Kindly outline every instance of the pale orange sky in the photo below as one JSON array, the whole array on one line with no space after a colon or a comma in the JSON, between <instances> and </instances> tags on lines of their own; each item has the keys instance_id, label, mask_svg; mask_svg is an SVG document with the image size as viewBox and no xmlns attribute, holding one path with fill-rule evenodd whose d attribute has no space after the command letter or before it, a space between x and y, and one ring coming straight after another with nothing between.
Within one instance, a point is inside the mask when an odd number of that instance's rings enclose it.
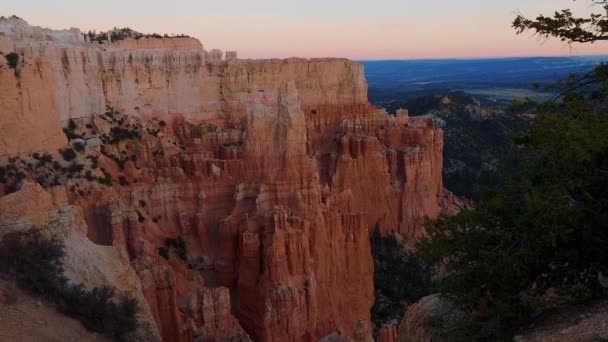
<instances>
[{"instance_id":1,"label":"pale orange sky","mask_svg":"<svg viewBox=\"0 0 608 342\"><path fill-rule=\"evenodd\" d=\"M238 50L240 58L298 57L344 57L355 59L447 58L456 57L608 54L608 44L600 43L575 46L572 51L566 44L555 40L541 41L528 35L516 36L510 25L518 10L531 18L541 13L548 14L557 9L572 8L576 14L588 14L591 10L590 1L552 0L385 0L368 1L360 0L310 0L306 1L250 0L215 1L193 0L170 1L148 0L106 0L102 1L48 0L22 0L0 5L0 15L17 14L35 25L56 28L77 27L86 30L128 26L141 32L184 33L199 38L207 49ZM595 12L602 10L596 6Z\"/></svg>"}]
</instances>

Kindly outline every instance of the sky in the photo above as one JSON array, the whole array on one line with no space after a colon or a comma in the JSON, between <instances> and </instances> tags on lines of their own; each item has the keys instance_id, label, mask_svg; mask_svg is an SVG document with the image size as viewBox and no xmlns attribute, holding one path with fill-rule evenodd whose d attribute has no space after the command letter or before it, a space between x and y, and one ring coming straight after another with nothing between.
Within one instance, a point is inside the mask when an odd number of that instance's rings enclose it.
<instances>
[{"instance_id":1,"label":"sky","mask_svg":"<svg viewBox=\"0 0 608 342\"><path fill-rule=\"evenodd\" d=\"M21 0L1 2L0 15L18 15L33 25L58 29L76 27L84 31L92 29L101 30L127 26L144 33L183 33L200 39L206 49L238 50L240 58L333 57L344 57L357 60L384 59L491 57L608 54L608 42L570 46L555 40L540 40L527 34L517 36L511 26L512 19L520 12L532 18L539 14L549 14L558 9L571 8L575 14L584 15L592 11L600 12L601 7L592 8L589 0L451 0L217 0L100 0L96 1L78 0Z\"/></svg>"}]
</instances>

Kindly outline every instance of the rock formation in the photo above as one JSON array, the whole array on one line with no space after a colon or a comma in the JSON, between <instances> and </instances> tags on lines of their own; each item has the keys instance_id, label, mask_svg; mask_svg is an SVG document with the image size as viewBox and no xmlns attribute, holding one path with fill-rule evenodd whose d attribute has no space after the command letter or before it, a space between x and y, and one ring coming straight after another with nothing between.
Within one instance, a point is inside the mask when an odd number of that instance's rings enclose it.
<instances>
[{"instance_id":1,"label":"rock formation","mask_svg":"<svg viewBox=\"0 0 608 342\"><path fill-rule=\"evenodd\" d=\"M453 199L444 189L441 180L443 136L428 117L409 118L405 112L395 118L369 104L362 65L343 59L240 60L230 51L223 60L221 50L204 51L201 43L191 38L131 39L100 44L86 42L78 30L56 31L34 27L18 19L0 19L0 48L3 55L13 51L20 57L15 68L0 60L0 163L7 171L1 190L10 192L27 178L66 193L64 201L81 213L80 231L86 232L91 249L119 250L115 260L131 261L123 266L136 280L137 293L147 305L146 315L156 322L155 330L165 341L314 341L329 335L367 342L371 337L370 308L373 302L373 265L368 241L371 228L413 239L423 235L422 221L452 207ZM45 222L40 210L21 207L4 212L14 223L22 219ZM52 202L41 187L33 196L42 206ZM394 341L394 331L385 331L383 340ZM18 193L22 196L34 186L27 182Z\"/></svg>"},{"instance_id":2,"label":"rock formation","mask_svg":"<svg viewBox=\"0 0 608 342\"><path fill-rule=\"evenodd\" d=\"M109 286L118 289L118 295L137 299L139 303L139 329L132 338L136 340L159 341L157 329L141 290L140 280L130 265L124 246L113 247L93 244L86 236L87 226L80 207L68 204L68 197L64 187L56 187L46 190L36 183L25 182L19 191L0 198L0 238L6 234L17 233L25 233L33 227L40 227L44 235L60 238L65 246L65 258L63 262L66 274L70 282L77 284L81 283L90 288L94 287Z\"/></svg>"},{"instance_id":3,"label":"rock formation","mask_svg":"<svg viewBox=\"0 0 608 342\"><path fill-rule=\"evenodd\" d=\"M441 298L439 294L435 294L424 297L418 302L408 307L399 326L398 333L398 341L402 342L425 341L429 342L451 340L458 340L458 324L464 321L472 319L469 314L463 311L445 298Z\"/></svg>"}]
</instances>

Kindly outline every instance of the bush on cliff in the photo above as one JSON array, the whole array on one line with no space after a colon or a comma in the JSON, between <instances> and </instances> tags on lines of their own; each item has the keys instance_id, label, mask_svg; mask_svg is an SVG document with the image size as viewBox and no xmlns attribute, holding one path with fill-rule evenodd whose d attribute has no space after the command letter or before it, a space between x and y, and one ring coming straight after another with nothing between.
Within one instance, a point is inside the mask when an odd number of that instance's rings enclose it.
<instances>
[{"instance_id":1,"label":"bush on cliff","mask_svg":"<svg viewBox=\"0 0 608 342\"><path fill-rule=\"evenodd\" d=\"M24 234L7 234L0 241L0 272L15 279L19 286L36 294L41 295L57 305L58 309L64 313L79 320L87 329L116 338L123 338L125 334L134 330L137 324L137 302L132 299L114 300L113 295L113 289L106 287L87 289L82 285L73 285L68 283L68 279L64 276L63 259L65 255L64 247L60 240L44 238L39 230L34 229Z\"/></svg>"},{"instance_id":2,"label":"bush on cliff","mask_svg":"<svg viewBox=\"0 0 608 342\"><path fill-rule=\"evenodd\" d=\"M119 183L121 186L125 186L129 185L129 183L127 179L124 175L120 175L122 176L119 176Z\"/></svg>"},{"instance_id":3,"label":"bush on cliff","mask_svg":"<svg viewBox=\"0 0 608 342\"><path fill-rule=\"evenodd\" d=\"M69 161L74 160L77 156L76 152L71 148L67 148L60 150L60 152L62 156L65 161Z\"/></svg>"},{"instance_id":4,"label":"bush on cliff","mask_svg":"<svg viewBox=\"0 0 608 342\"><path fill-rule=\"evenodd\" d=\"M118 302L113 299L114 290L108 287L95 288L88 290L82 285L70 286L64 289L61 301L61 308L63 312L72 317L77 317L86 328L93 331L110 335L114 337L119 337L136 329L137 300L133 299L126 299Z\"/></svg>"},{"instance_id":5,"label":"bush on cliff","mask_svg":"<svg viewBox=\"0 0 608 342\"><path fill-rule=\"evenodd\" d=\"M73 145L74 149L79 152L81 153L85 151L85 144L81 142L75 142Z\"/></svg>"},{"instance_id":6,"label":"bush on cliff","mask_svg":"<svg viewBox=\"0 0 608 342\"><path fill-rule=\"evenodd\" d=\"M182 237L178 236L177 238L166 238L165 241L165 246L167 250L167 251L172 248L178 257L183 261L187 261L187 255L186 244Z\"/></svg>"},{"instance_id":7,"label":"bush on cliff","mask_svg":"<svg viewBox=\"0 0 608 342\"><path fill-rule=\"evenodd\" d=\"M168 248L163 246L158 248L158 255L159 255L165 259L165 260L169 260L169 250Z\"/></svg>"},{"instance_id":8,"label":"bush on cliff","mask_svg":"<svg viewBox=\"0 0 608 342\"><path fill-rule=\"evenodd\" d=\"M12 52L5 55L5 57L7 62L10 68L15 69L16 69L19 61L19 55L16 53Z\"/></svg>"},{"instance_id":9,"label":"bush on cliff","mask_svg":"<svg viewBox=\"0 0 608 342\"><path fill-rule=\"evenodd\" d=\"M11 275L18 282L19 286L39 294L43 294L50 300L57 300L60 296L61 289L66 286L67 280L63 274L63 267L61 259L64 255L63 245L56 239L46 239L42 237L40 233L36 231L32 231L28 236L13 234L5 236L0 242L0 272Z\"/></svg>"}]
</instances>

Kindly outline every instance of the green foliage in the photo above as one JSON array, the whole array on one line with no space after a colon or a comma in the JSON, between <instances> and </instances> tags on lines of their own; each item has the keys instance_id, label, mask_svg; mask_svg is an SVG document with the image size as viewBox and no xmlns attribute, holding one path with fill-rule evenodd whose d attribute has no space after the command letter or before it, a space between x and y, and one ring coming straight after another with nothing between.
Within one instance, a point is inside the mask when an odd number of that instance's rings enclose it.
<instances>
[{"instance_id":1,"label":"green foliage","mask_svg":"<svg viewBox=\"0 0 608 342\"><path fill-rule=\"evenodd\" d=\"M70 118L68 121L68 124L67 128L73 131L76 130L77 126L73 119Z\"/></svg>"},{"instance_id":2,"label":"green foliage","mask_svg":"<svg viewBox=\"0 0 608 342\"><path fill-rule=\"evenodd\" d=\"M84 139L82 135L76 133L77 126L73 119L69 119L67 127L64 127L63 130L66 135L68 138L68 140L80 139Z\"/></svg>"},{"instance_id":3,"label":"green foliage","mask_svg":"<svg viewBox=\"0 0 608 342\"><path fill-rule=\"evenodd\" d=\"M110 39L114 42L127 39L134 39L138 40L142 38L179 38L190 37L183 34L174 35L170 35L166 34L162 35L157 33L147 34L143 34L135 31L128 27L120 28L114 27L112 31L104 32L89 31L85 34L91 42L100 42L100 43L108 41L108 36L110 36Z\"/></svg>"},{"instance_id":4,"label":"green foliage","mask_svg":"<svg viewBox=\"0 0 608 342\"><path fill-rule=\"evenodd\" d=\"M63 267L61 259L64 255L63 245L56 239L44 239L39 232L33 230L26 235L8 234L0 242L0 272L13 276L17 281L20 287L27 289L35 293L43 294L48 298L55 301L60 295L60 290L66 285L67 280L63 274Z\"/></svg>"},{"instance_id":5,"label":"green foliage","mask_svg":"<svg viewBox=\"0 0 608 342\"><path fill-rule=\"evenodd\" d=\"M579 43L590 43L600 40L608 40L608 1L604 0L593 1L594 4L603 4L603 14L592 14L586 18L575 17L570 9L566 9L555 12L552 18L542 15L537 16L534 20L529 19L520 14L515 19L512 24L519 35L530 30L541 37L547 38L554 37L568 43L578 42Z\"/></svg>"},{"instance_id":6,"label":"green foliage","mask_svg":"<svg viewBox=\"0 0 608 342\"><path fill-rule=\"evenodd\" d=\"M120 175L122 176L119 176L119 184L122 186L127 186L129 183L127 179L124 175Z\"/></svg>"},{"instance_id":7,"label":"green foliage","mask_svg":"<svg viewBox=\"0 0 608 342\"><path fill-rule=\"evenodd\" d=\"M62 312L79 320L87 329L116 338L122 338L125 334L135 330L137 323L137 302L133 299L127 299L116 301L113 297L113 289L106 287L87 289L82 285L70 285L65 275L62 260L65 254L63 244L57 239L48 239L43 237L39 230L32 230L23 234L11 234L4 236L0 242L0 271L15 278L19 286L32 292L41 295L57 305Z\"/></svg>"},{"instance_id":8,"label":"green foliage","mask_svg":"<svg viewBox=\"0 0 608 342\"><path fill-rule=\"evenodd\" d=\"M60 151L60 152L65 161L70 161L74 160L77 156L75 151L71 148L66 148L61 150Z\"/></svg>"},{"instance_id":9,"label":"green foliage","mask_svg":"<svg viewBox=\"0 0 608 342\"><path fill-rule=\"evenodd\" d=\"M422 266L416 255L406 250L404 246L391 234L383 237L376 228L370 240L374 265L374 286L376 299L371 311L373 322L377 323L377 326L395 319L400 320L406 306L417 301L430 293L433 287L431 281L431 270Z\"/></svg>"},{"instance_id":10,"label":"green foliage","mask_svg":"<svg viewBox=\"0 0 608 342\"><path fill-rule=\"evenodd\" d=\"M179 258L184 261L187 261L187 257L186 244L182 237L180 236L176 238L166 238L165 241L165 246L168 250L172 247L174 251Z\"/></svg>"},{"instance_id":11,"label":"green foliage","mask_svg":"<svg viewBox=\"0 0 608 342\"><path fill-rule=\"evenodd\" d=\"M21 168L24 164L24 160L21 160L21 164L17 163L18 157L13 158L9 158L9 164L0 168L0 183L5 184L4 189L5 194L9 194L17 191L20 183L27 177Z\"/></svg>"},{"instance_id":12,"label":"green foliage","mask_svg":"<svg viewBox=\"0 0 608 342\"><path fill-rule=\"evenodd\" d=\"M10 194L16 192L18 189L16 184L12 183L13 184L7 184L4 189L5 194Z\"/></svg>"},{"instance_id":13,"label":"green foliage","mask_svg":"<svg viewBox=\"0 0 608 342\"><path fill-rule=\"evenodd\" d=\"M19 55L13 52L6 54L5 57L7 62L10 68L11 68L15 70L18 64L19 60Z\"/></svg>"},{"instance_id":14,"label":"green foliage","mask_svg":"<svg viewBox=\"0 0 608 342\"><path fill-rule=\"evenodd\" d=\"M508 335L518 324L538 314L551 305L545 295L549 289L555 289L565 299L579 300L602 294L598 276L608 274L608 172L608 75L608 65L602 64L586 75L572 75L544 88L550 90L558 90L554 100L540 103L529 100L513 103L510 109L515 112L533 110L538 113L528 132L512 136L515 148L502 163L501 181L485 200L474 209L464 211L453 217L442 216L426 224L428 236L417 244L418 253L427 263L444 265L448 274L441 284L441 293L464 307L475 309L484 295L489 295L493 316L497 324L483 330L475 321L468 333L472 337ZM608 26L607 15L593 15L588 19L574 18L568 9L555 13L553 18L539 16L533 21L518 15L513 24L519 33L531 30L544 37L555 37L568 42L590 42L607 39ZM608 4L604 8L608 15Z\"/></svg>"},{"instance_id":15,"label":"green foliage","mask_svg":"<svg viewBox=\"0 0 608 342\"><path fill-rule=\"evenodd\" d=\"M608 274L608 144L608 113L603 105L604 96L608 82L603 64L593 74L596 86L590 91L578 92L583 87L575 87L562 91L560 101L537 104L530 102L539 112L528 132L514 136L515 150L504 160L500 184L491 192L487 200L474 209L465 211L453 217L441 217L427 224L428 238L423 239L417 246L420 255L428 262L443 262L449 274L442 284L442 292L457 303L474 308L484 292L489 290L495 312L500 321L500 329L507 330L515 322L542 310L546 304L543 295L547 289L554 288L571 298L586 298L599 294L598 273Z\"/></svg>"},{"instance_id":16,"label":"green foliage","mask_svg":"<svg viewBox=\"0 0 608 342\"><path fill-rule=\"evenodd\" d=\"M109 142L111 144L116 144L119 142L123 140L130 139L135 139L140 138L141 134L139 130L131 130L116 126L115 126L111 128L110 132L111 138Z\"/></svg>"},{"instance_id":17,"label":"green foliage","mask_svg":"<svg viewBox=\"0 0 608 342\"><path fill-rule=\"evenodd\" d=\"M81 153L84 152L85 148L85 147L84 143L80 142L75 142L73 145L74 149L79 152Z\"/></svg>"},{"instance_id":18,"label":"green foliage","mask_svg":"<svg viewBox=\"0 0 608 342\"><path fill-rule=\"evenodd\" d=\"M79 173L84 169L84 165L73 162L75 163L72 163L68 166L67 171L70 175L75 175Z\"/></svg>"},{"instance_id":19,"label":"green foliage","mask_svg":"<svg viewBox=\"0 0 608 342\"><path fill-rule=\"evenodd\" d=\"M91 160L91 167L94 169L98 168L98 162L99 158L97 156L93 155L87 155L86 158L90 160Z\"/></svg>"},{"instance_id":20,"label":"green foliage","mask_svg":"<svg viewBox=\"0 0 608 342\"><path fill-rule=\"evenodd\" d=\"M101 170L104 176L103 178L99 178L98 181L102 184L108 185L108 186L112 185L112 178L110 174L103 168Z\"/></svg>"},{"instance_id":21,"label":"green foliage","mask_svg":"<svg viewBox=\"0 0 608 342\"><path fill-rule=\"evenodd\" d=\"M137 323L137 312L138 308L136 299L126 299L118 302L113 299L114 293L114 289L107 287L98 287L88 290L80 284L79 286L69 286L63 291L63 295L61 303L61 308L64 313L70 316L79 318L81 322L87 329L114 337L118 338L130 332L135 330Z\"/></svg>"},{"instance_id":22,"label":"green foliage","mask_svg":"<svg viewBox=\"0 0 608 342\"><path fill-rule=\"evenodd\" d=\"M169 258L169 248L165 247L159 247L158 250L158 254L164 258L166 260L170 259Z\"/></svg>"}]
</instances>

